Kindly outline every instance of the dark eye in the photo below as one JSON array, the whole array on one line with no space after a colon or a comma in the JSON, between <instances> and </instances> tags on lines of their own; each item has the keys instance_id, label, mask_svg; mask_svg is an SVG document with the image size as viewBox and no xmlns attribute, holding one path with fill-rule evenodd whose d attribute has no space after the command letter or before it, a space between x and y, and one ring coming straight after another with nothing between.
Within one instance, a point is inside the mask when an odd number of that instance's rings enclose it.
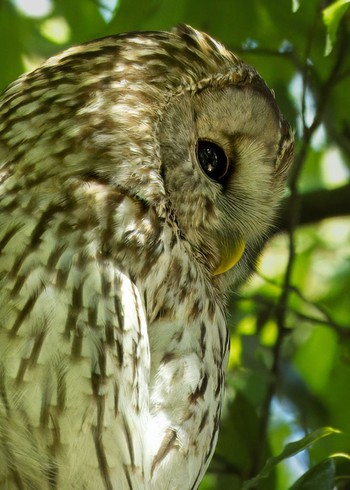
<instances>
[{"instance_id":1,"label":"dark eye","mask_svg":"<svg viewBox=\"0 0 350 490\"><path fill-rule=\"evenodd\" d=\"M210 141L204 140L199 140L197 144L197 149L196 149L198 161L202 169L208 177L215 181L219 181L226 175L228 168L228 160L226 155L224 151L221 147L214 143Z\"/></svg>"}]
</instances>

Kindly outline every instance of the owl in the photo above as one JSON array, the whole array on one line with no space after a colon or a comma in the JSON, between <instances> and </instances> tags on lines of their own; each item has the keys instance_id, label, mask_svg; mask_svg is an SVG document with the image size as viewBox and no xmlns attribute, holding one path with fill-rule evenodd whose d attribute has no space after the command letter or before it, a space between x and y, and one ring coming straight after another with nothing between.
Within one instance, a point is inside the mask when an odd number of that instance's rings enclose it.
<instances>
[{"instance_id":1,"label":"owl","mask_svg":"<svg viewBox=\"0 0 350 490\"><path fill-rule=\"evenodd\" d=\"M11 84L0 99L0 488L28 490L186 490L197 488L211 459L217 440L229 344L225 313L228 291L238 286L249 274L269 232L292 158L293 138L291 130L279 111L273 95L256 71L206 34L184 25L169 32L136 32L103 38L66 50Z\"/></svg>"}]
</instances>

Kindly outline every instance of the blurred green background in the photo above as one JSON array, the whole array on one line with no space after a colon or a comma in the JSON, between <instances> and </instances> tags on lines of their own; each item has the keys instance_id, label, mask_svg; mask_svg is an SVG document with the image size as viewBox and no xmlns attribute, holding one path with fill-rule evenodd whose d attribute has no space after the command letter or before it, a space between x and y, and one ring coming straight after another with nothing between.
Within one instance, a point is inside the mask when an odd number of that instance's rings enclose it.
<instances>
[{"instance_id":1,"label":"blurred green background","mask_svg":"<svg viewBox=\"0 0 350 490\"><path fill-rule=\"evenodd\" d=\"M188 23L211 34L254 66L273 89L282 111L296 129L296 157L280 219L261 257L257 274L230 301L231 350L225 403L218 447L207 475L200 486L200 490L256 488L260 490L313 489L321 490L350 489L350 148L350 1L346 0L332 2L313 0L90 0L0 0L0 85L1 89L23 72L34 68L49 56L69 46L98 37L130 30L168 29L180 22ZM284 449L290 441L300 441Z\"/></svg>"}]
</instances>

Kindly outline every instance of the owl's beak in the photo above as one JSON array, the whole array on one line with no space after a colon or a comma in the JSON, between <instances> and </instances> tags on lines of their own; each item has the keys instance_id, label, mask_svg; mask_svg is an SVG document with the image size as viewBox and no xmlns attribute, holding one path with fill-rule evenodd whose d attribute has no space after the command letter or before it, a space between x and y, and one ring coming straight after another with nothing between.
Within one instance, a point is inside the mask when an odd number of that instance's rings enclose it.
<instances>
[{"instance_id":1,"label":"owl's beak","mask_svg":"<svg viewBox=\"0 0 350 490\"><path fill-rule=\"evenodd\" d=\"M245 244L242 239L241 239L234 243L225 243L221 244L220 250L221 254L220 261L216 268L213 272L214 275L218 275L224 273L230 269L239 261L243 254L245 249Z\"/></svg>"}]
</instances>

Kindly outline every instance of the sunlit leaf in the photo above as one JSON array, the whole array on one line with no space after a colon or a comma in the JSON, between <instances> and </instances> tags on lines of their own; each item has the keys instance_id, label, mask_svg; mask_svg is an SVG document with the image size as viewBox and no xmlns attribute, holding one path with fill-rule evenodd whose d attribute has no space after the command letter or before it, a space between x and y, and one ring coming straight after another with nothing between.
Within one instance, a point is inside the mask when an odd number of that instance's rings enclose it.
<instances>
[{"instance_id":1,"label":"sunlit leaf","mask_svg":"<svg viewBox=\"0 0 350 490\"><path fill-rule=\"evenodd\" d=\"M300 0L292 0L292 11L295 12L299 9L300 4Z\"/></svg>"},{"instance_id":2,"label":"sunlit leaf","mask_svg":"<svg viewBox=\"0 0 350 490\"><path fill-rule=\"evenodd\" d=\"M69 41L70 35L70 31L69 27L64 18L51 18L44 21L41 25L40 31L44 37L57 44L63 44Z\"/></svg>"},{"instance_id":3,"label":"sunlit leaf","mask_svg":"<svg viewBox=\"0 0 350 490\"><path fill-rule=\"evenodd\" d=\"M348 9L349 8L350 0L337 0L323 10L323 19L325 24L327 28L327 40L326 44L325 53L327 56L331 52L334 44L336 40L337 30L340 22L342 18Z\"/></svg>"}]
</instances>

